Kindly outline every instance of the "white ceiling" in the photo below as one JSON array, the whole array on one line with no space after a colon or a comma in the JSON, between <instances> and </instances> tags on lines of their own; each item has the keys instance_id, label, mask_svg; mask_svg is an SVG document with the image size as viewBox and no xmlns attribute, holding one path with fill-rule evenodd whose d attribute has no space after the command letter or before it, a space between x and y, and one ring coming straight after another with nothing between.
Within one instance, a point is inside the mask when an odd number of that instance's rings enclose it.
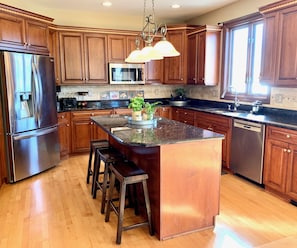
<instances>
[{"instance_id":1,"label":"white ceiling","mask_svg":"<svg viewBox=\"0 0 297 248\"><path fill-rule=\"evenodd\" d=\"M24 7L28 10L37 8L53 10L71 10L88 11L114 15L114 14L129 15L143 15L144 5L144 0L108 0L112 2L112 6L107 8L102 6L103 0L27 0L25 1L20 1L21 8ZM205 13L222 7L231 3L239 1L240 0L155 0L155 11L156 19L171 20L173 19L186 21ZM180 4L182 8L176 9L172 9L171 4ZM152 0L146 0L147 9L151 9ZM16 2L16 0L11 0L7 2Z\"/></svg>"}]
</instances>

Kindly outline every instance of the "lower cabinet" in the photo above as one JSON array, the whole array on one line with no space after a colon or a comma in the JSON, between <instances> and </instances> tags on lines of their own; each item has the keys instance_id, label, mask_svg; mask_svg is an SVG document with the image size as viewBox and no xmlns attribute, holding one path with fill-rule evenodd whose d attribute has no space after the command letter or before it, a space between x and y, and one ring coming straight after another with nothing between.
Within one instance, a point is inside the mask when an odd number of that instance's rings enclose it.
<instances>
[{"instance_id":1,"label":"lower cabinet","mask_svg":"<svg viewBox=\"0 0 297 248\"><path fill-rule=\"evenodd\" d=\"M211 114L197 111L196 114L196 126L205 129L218 133L223 134L225 137L222 142L222 166L228 169L230 168L230 152L231 148L232 128L232 118L227 117L214 114Z\"/></svg>"},{"instance_id":2,"label":"lower cabinet","mask_svg":"<svg viewBox=\"0 0 297 248\"><path fill-rule=\"evenodd\" d=\"M58 113L58 127L59 133L60 151L60 156L61 158L69 155L70 151L71 143L71 136L70 117L70 112L64 112L62 113Z\"/></svg>"},{"instance_id":3,"label":"lower cabinet","mask_svg":"<svg viewBox=\"0 0 297 248\"><path fill-rule=\"evenodd\" d=\"M90 145L90 140L102 139L106 139L108 138L107 134L96 125L94 123L90 118L93 116L110 114L112 110L98 110L94 111L71 111L71 127L72 147L71 152L74 153L86 152L89 151Z\"/></svg>"},{"instance_id":4,"label":"lower cabinet","mask_svg":"<svg viewBox=\"0 0 297 248\"><path fill-rule=\"evenodd\" d=\"M195 125L195 115L196 111L192 110L185 109L181 108L173 107L172 110L172 119L175 120L179 121L183 123L191 125Z\"/></svg>"},{"instance_id":5,"label":"lower cabinet","mask_svg":"<svg viewBox=\"0 0 297 248\"><path fill-rule=\"evenodd\" d=\"M171 111L171 107L158 107L156 110L156 111L155 115L161 117L168 118L166 119L171 119L172 117Z\"/></svg>"},{"instance_id":6,"label":"lower cabinet","mask_svg":"<svg viewBox=\"0 0 297 248\"><path fill-rule=\"evenodd\" d=\"M265 151L264 164L264 177L263 181L266 189L280 195L280 196L289 200L297 201L297 135L297 131L271 126L267 126L266 133Z\"/></svg>"}]
</instances>

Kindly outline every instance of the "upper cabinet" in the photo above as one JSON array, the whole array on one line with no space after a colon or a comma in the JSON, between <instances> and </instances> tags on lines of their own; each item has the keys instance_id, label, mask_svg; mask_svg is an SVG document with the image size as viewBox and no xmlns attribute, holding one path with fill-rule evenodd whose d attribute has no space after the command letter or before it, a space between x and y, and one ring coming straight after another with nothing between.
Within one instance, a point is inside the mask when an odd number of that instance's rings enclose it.
<instances>
[{"instance_id":1,"label":"upper cabinet","mask_svg":"<svg viewBox=\"0 0 297 248\"><path fill-rule=\"evenodd\" d=\"M297 87L297 45L296 41L297 31L296 27L297 19L297 5L295 1L284 0L260 8L260 12L264 15L264 28L263 51L262 57L263 57L261 72L261 82L268 83L274 86L278 86Z\"/></svg>"},{"instance_id":2,"label":"upper cabinet","mask_svg":"<svg viewBox=\"0 0 297 248\"><path fill-rule=\"evenodd\" d=\"M124 35L110 34L112 35L108 35L108 62L118 62L123 63L130 53L132 51L136 49L136 44L135 42L136 36L130 35Z\"/></svg>"},{"instance_id":3,"label":"upper cabinet","mask_svg":"<svg viewBox=\"0 0 297 248\"><path fill-rule=\"evenodd\" d=\"M30 12L24 11L0 4L1 9L0 12L0 49L12 51L28 52L40 54L49 54L48 44L49 34L49 30L48 26L52 21L53 19L35 14Z\"/></svg>"},{"instance_id":4,"label":"upper cabinet","mask_svg":"<svg viewBox=\"0 0 297 248\"><path fill-rule=\"evenodd\" d=\"M188 67L187 82L188 84L207 85L211 86L216 85L219 83L220 56L221 30L218 26L201 26L200 28L188 34Z\"/></svg>"},{"instance_id":5,"label":"upper cabinet","mask_svg":"<svg viewBox=\"0 0 297 248\"><path fill-rule=\"evenodd\" d=\"M92 33L76 32L60 32L59 38L60 44L61 77L61 83L66 84L71 84L94 83L99 84L108 82L107 67L107 36L103 34Z\"/></svg>"},{"instance_id":6,"label":"upper cabinet","mask_svg":"<svg viewBox=\"0 0 297 248\"><path fill-rule=\"evenodd\" d=\"M174 57L168 57L164 58L164 83L167 84L186 84L187 78L187 32L186 28L175 28L177 29L172 28L172 30L169 30L166 36L167 40L171 42L175 48L176 50L180 52L180 56Z\"/></svg>"}]
</instances>

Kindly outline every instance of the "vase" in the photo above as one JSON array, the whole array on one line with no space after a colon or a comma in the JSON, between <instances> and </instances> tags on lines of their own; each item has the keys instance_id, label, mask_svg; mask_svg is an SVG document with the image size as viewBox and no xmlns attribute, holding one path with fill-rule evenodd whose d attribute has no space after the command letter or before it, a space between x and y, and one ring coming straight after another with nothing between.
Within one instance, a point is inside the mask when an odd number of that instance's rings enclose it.
<instances>
[{"instance_id":1,"label":"vase","mask_svg":"<svg viewBox=\"0 0 297 248\"><path fill-rule=\"evenodd\" d=\"M142 111L133 111L132 114L132 120L137 121L141 121L142 119Z\"/></svg>"}]
</instances>

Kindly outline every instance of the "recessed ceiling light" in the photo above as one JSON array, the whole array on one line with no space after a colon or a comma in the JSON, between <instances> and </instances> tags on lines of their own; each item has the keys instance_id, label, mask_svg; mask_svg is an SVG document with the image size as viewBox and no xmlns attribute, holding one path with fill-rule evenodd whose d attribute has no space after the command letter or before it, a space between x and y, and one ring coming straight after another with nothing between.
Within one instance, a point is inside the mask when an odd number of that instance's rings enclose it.
<instances>
[{"instance_id":1,"label":"recessed ceiling light","mask_svg":"<svg viewBox=\"0 0 297 248\"><path fill-rule=\"evenodd\" d=\"M102 4L103 6L108 7L112 6L112 2L109 1L106 1L102 2Z\"/></svg>"},{"instance_id":2,"label":"recessed ceiling light","mask_svg":"<svg viewBox=\"0 0 297 248\"><path fill-rule=\"evenodd\" d=\"M174 4L170 6L175 9L180 8L180 5L178 4Z\"/></svg>"}]
</instances>

